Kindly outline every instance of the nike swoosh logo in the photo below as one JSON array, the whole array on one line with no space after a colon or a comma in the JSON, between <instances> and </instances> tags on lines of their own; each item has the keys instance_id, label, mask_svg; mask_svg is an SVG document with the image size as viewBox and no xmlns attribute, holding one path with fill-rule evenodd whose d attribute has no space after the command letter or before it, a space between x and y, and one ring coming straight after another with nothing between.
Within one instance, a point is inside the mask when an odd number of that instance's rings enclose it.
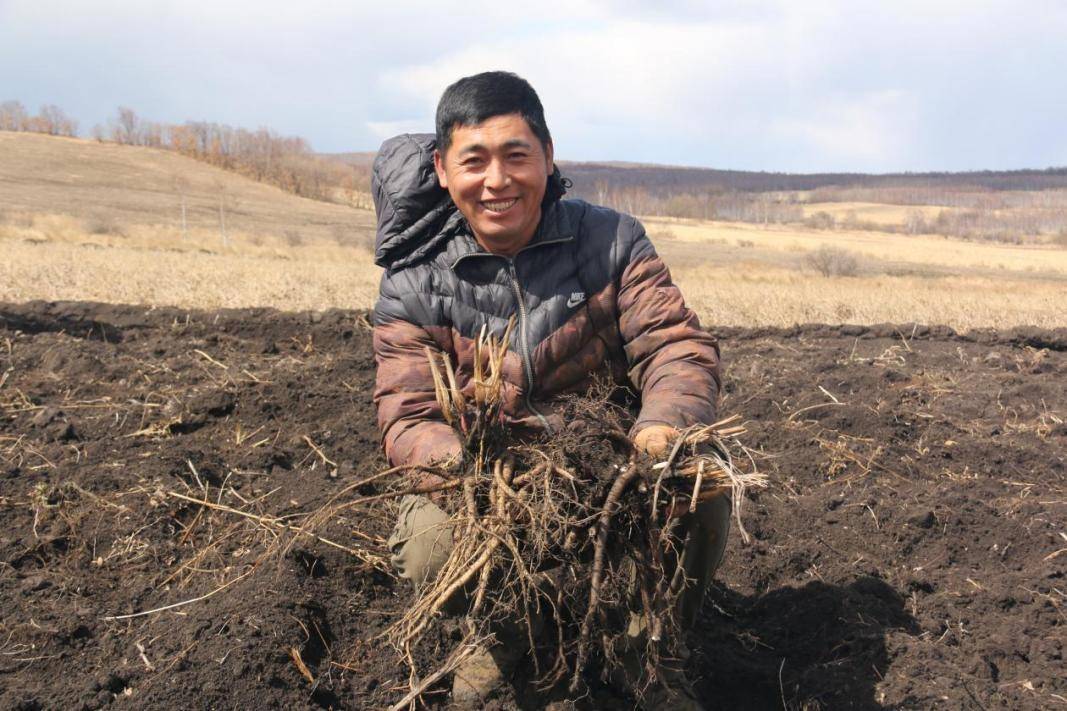
<instances>
[{"instance_id":1,"label":"nike swoosh logo","mask_svg":"<svg viewBox=\"0 0 1067 711\"><path fill-rule=\"evenodd\" d=\"M568 300L566 304L568 308L574 308L584 302L584 298L578 297L576 298L573 294Z\"/></svg>"}]
</instances>

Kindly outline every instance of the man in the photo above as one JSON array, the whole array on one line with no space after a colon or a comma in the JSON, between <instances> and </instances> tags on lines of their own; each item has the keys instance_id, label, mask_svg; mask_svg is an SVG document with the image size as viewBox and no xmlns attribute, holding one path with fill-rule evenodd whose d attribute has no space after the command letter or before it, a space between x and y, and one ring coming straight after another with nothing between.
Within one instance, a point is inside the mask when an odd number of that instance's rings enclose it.
<instances>
[{"instance_id":1,"label":"man","mask_svg":"<svg viewBox=\"0 0 1067 711\"><path fill-rule=\"evenodd\" d=\"M517 319L503 367L502 413L517 434L561 426L552 404L554 396L585 390L599 370L641 392L641 409L630 435L636 447L654 456L663 456L681 427L714 421L720 380L718 344L700 326L635 218L576 200L561 200L565 185L553 162L553 145L538 95L525 80L506 72L488 72L459 80L443 93L436 112L436 137L404 135L385 142L374 164L373 186L378 222L375 262L385 268L374 316L374 345L378 367L375 397L386 456L395 465L458 461L462 455L460 440L440 413L424 348L449 354L461 389L470 396L474 341L483 327L500 336L512 316ZM390 543L400 574L419 586L436 574L452 547L445 513L426 497L409 497L401 503L400 519ZM683 601L682 616L691 623L721 555L728 529L729 503L722 498L703 504L688 522L702 542L688 576L696 580ZM474 705L500 684L506 674L506 649L486 650L455 673L453 702Z\"/></svg>"}]
</instances>

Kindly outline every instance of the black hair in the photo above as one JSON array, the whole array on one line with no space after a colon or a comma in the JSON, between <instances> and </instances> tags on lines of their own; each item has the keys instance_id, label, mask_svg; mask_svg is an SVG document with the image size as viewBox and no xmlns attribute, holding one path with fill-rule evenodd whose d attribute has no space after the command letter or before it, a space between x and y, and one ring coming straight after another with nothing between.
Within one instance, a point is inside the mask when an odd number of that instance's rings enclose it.
<instances>
[{"instance_id":1,"label":"black hair","mask_svg":"<svg viewBox=\"0 0 1067 711\"><path fill-rule=\"evenodd\" d=\"M513 73L504 71L490 71L463 78L450 85L441 96L436 110L436 137L437 147L443 154L450 146L454 126L474 126L492 117L516 113L521 115L546 150L551 139L544 115L543 107L537 93L526 80Z\"/></svg>"}]
</instances>

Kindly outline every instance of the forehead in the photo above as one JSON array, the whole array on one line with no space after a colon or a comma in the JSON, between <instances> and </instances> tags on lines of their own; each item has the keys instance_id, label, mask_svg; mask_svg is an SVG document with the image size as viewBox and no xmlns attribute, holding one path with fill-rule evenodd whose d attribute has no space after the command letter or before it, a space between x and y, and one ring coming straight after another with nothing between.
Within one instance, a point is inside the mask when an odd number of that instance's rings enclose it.
<instances>
[{"instance_id":1,"label":"forehead","mask_svg":"<svg viewBox=\"0 0 1067 711\"><path fill-rule=\"evenodd\" d=\"M451 136L451 144L448 150L449 155L478 150L492 150L516 144L525 144L532 148L540 148L540 141L519 113L491 117L480 123L468 126L454 125Z\"/></svg>"}]
</instances>

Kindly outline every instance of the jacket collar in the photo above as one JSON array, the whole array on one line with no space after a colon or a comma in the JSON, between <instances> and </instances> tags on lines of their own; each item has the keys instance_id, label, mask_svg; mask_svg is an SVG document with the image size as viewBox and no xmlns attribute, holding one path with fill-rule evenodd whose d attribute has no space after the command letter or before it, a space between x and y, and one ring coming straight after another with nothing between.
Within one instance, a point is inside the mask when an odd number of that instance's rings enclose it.
<instances>
[{"instance_id":1,"label":"jacket collar","mask_svg":"<svg viewBox=\"0 0 1067 711\"><path fill-rule=\"evenodd\" d=\"M561 201L557 200L544 208L537 230L530 242L517 253L516 257L524 252L547 245L569 242L575 238L575 230L568 211L563 206ZM468 225L464 219L461 226L450 241L446 250L447 258L453 270L464 260L478 258L508 259L504 256L494 254L484 249L473 236Z\"/></svg>"}]
</instances>

